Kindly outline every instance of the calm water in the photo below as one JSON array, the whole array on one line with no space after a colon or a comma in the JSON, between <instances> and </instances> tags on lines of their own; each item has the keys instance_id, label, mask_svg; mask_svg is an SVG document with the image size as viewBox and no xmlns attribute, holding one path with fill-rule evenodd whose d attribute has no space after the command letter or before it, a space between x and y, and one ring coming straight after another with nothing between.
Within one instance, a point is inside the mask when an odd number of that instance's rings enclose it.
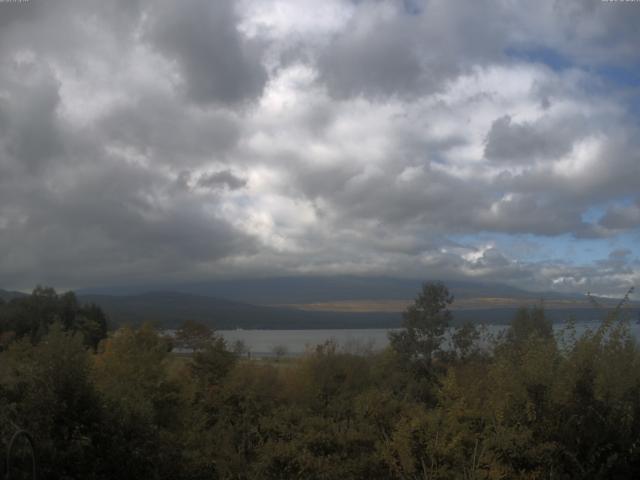
<instances>
[{"instance_id":1,"label":"calm water","mask_svg":"<svg viewBox=\"0 0 640 480\"><path fill-rule=\"evenodd\" d=\"M274 350L279 347L285 347L287 355L299 355L319 344L333 339L340 347L352 352L359 352L367 350L383 350L388 344L388 332L393 329L333 329L329 330L221 330L217 332L223 336L231 348L237 340L243 341L253 356L269 356L274 355ZM586 330L598 328L599 322L585 322L576 324L576 333L580 334ZM494 335L507 328L502 325L489 325L485 327L488 333ZM640 325L634 323L629 326L635 337L640 339ZM553 324L558 336L565 325L561 324Z\"/></svg>"},{"instance_id":2,"label":"calm water","mask_svg":"<svg viewBox=\"0 0 640 480\"><path fill-rule=\"evenodd\" d=\"M388 333L392 329L330 329L328 330L221 330L216 332L223 336L230 348L238 340L243 341L248 348L252 355L265 356L272 355L275 348L284 347L289 355L300 355L310 348L330 340L336 341L340 347L352 350L356 349L369 348L373 350L382 350L388 345Z\"/></svg>"}]
</instances>

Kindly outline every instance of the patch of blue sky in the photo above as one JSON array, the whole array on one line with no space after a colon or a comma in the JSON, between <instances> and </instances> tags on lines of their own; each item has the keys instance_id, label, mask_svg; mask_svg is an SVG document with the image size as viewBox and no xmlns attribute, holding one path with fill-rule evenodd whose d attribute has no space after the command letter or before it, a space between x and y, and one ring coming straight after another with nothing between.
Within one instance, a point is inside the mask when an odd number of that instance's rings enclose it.
<instances>
[{"instance_id":1,"label":"patch of blue sky","mask_svg":"<svg viewBox=\"0 0 640 480\"><path fill-rule=\"evenodd\" d=\"M514 59L531 63L541 63L556 71L561 71L574 66L570 59L559 52L550 48L541 46L537 46L533 47L508 47L504 52L507 57Z\"/></svg>"},{"instance_id":2,"label":"patch of blue sky","mask_svg":"<svg viewBox=\"0 0 640 480\"><path fill-rule=\"evenodd\" d=\"M543 46L532 46L528 47L509 47L503 51L508 58L526 62L543 64L555 71L559 72L571 68L578 68L590 74L594 82L589 82L582 87L596 95L614 95L623 98L623 102L627 104L627 109L634 117L640 121L640 64L622 65L612 65L614 64L590 66L575 63L569 57L554 49Z\"/></svg>"},{"instance_id":3,"label":"patch of blue sky","mask_svg":"<svg viewBox=\"0 0 640 480\"><path fill-rule=\"evenodd\" d=\"M640 87L640 65L630 66L622 66L606 65L604 66L600 66L594 69L594 72L602 78L611 83L623 87Z\"/></svg>"},{"instance_id":4,"label":"patch of blue sky","mask_svg":"<svg viewBox=\"0 0 640 480\"><path fill-rule=\"evenodd\" d=\"M638 247L640 238L640 230L626 232L613 237L597 238L577 238L570 234L549 237L530 234L510 234L485 232L474 234L448 236L451 241L467 247L477 248L492 244L499 251L513 260L529 263L548 262L564 262L575 265L590 265L599 260L607 259L610 253L615 250L630 250L631 260L640 260L640 252Z\"/></svg>"},{"instance_id":5,"label":"patch of blue sky","mask_svg":"<svg viewBox=\"0 0 640 480\"><path fill-rule=\"evenodd\" d=\"M640 64L622 65L618 65L608 64L589 67L575 63L567 56L558 51L548 47L542 46L532 46L530 47L509 47L504 50L505 55L510 58L527 62L543 64L556 71L561 71L570 68L580 68L597 76L608 83L623 87L640 87Z\"/></svg>"},{"instance_id":6,"label":"patch of blue sky","mask_svg":"<svg viewBox=\"0 0 640 480\"><path fill-rule=\"evenodd\" d=\"M592 224L596 224L605 214L607 206L605 205L597 205L589 208L584 212L582 213L581 218L583 222Z\"/></svg>"},{"instance_id":7,"label":"patch of blue sky","mask_svg":"<svg viewBox=\"0 0 640 480\"><path fill-rule=\"evenodd\" d=\"M623 66L615 65L607 65L595 67L589 70L595 77L599 79L601 84L597 89L597 93L605 95L613 95L626 105L627 111L636 119L640 120L640 64Z\"/></svg>"},{"instance_id":8,"label":"patch of blue sky","mask_svg":"<svg viewBox=\"0 0 640 480\"><path fill-rule=\"evenodd\" d=\"M581 218L583 222L595 224L605 215L607 209L612 206L615 205L623 207L627 207L633 205L636 200L634 196L628 195L626 196L620 197L601 204L593 205L583 212Z\"/></svg>"},{"instance_id":9,"label":"patch of blue sky","mask_svg":"<svg viewBox=\"0 0 640 480\"><path fill-rule=\"evenodd\" d=\"M403 0L403 5L405 12L409 15L417 15L421 14L424 8L424 2L420 0Z\"/></svg>"}]
</instances>

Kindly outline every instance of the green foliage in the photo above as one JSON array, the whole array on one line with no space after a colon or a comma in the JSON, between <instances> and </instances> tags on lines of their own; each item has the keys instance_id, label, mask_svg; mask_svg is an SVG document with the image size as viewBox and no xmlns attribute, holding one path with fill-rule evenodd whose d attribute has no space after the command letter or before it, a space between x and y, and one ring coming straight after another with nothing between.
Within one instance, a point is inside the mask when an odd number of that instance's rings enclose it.
<instances>
[{"instance_id":1,"label":"green foliage","mask_svg":"<svg viewBox=\"0 0 640 480\"><path fill-rule=\"evenodd\" d=\"M546 318L542 305L529 308L525 307L520 307L507 332L507 339L510 343L518 345L524 343L532 336L536 336L545 339L549 339L553 337L553 330L551 321Z\"/></svg>"},{"instance_id":2,"label":"green foliage","mask_svg":"<svg viewBox=\"0 0 640 480\"><path fill-rule=\"evenodd\" d=\"M406 385L411 391L413 397L429 404L433 404L439 377L442 373L443 364L440 360L444 359L442 346L447 329L453 317L447 307L453 302L453 297L442 283L425 283L413 304L403 312L403 329L389 334L390 345L395 354L396 371L404 371L404 375L409 375L406 379Z\"/></svg>"},{"instance_id":3,"label":"green foliage","mask_svg":"<svg viewBox=\"0 0 640 480\"><path fill-rule=\"evenodd\" d=\"M80 321L74 297L42 289L27 303L0 306L18 310L27 327L16 332L0 356L0 442L18 425L29 429L37 440L44 478L135 479L368 479L590 479L635 478L640 470L640 350L620 307L607 314L597 329L578 335L570 324L558 343L541 307L520 310L508 330L490 346L473 325L464 325L446 334L452 297L443 285L428 284L405 314L405 330L392 338L392 347L377 354L362 349L342 350L332 341L318 346L300 358L274 362L238 358L244 349L230 352L222 338L206 327L187 322L175 342L194 351L188 356L171 352L171 342L148 325L135 329L126 327L114 332L94 350Z\"/></svg>"},{"instance_id":4,"label":"green foliage","mask_svg":"<svg viewBox=\"0 0 640 480\"><path fill-rule=\"evenodd\" d=\"M472 323L468 322L455 329L451 337L451 347L452 351L457 358L461 360L465 360L474 355L478 355L481 352L478 344L481 338L481 333L477 327Z\"/></svg>"},{"instance_id":5,"label":"green foliage","mask_svg":"<svg viewBox=\"0 0 640 480\"><path fill-rule=\"evenodd\" d=\"M179 455L174 446L180 439L176 432L179 428L183 406L179 384L170 377L169 342L147 324L136 330L126 327L115 332L102 344L99 352L93 359L93 381L101 397L106 419L99 440L102 446L102 456L99 463L99 471L106 478L170 478L179 474Z\"/></svg>"},{"instance_id":6,"label":"green foliage","mask_svg":"<svg viewBox=\"0 0 640 480\"><path fill-rule=\"evenodd\" d=\"M96 446L93 441L102 421L99 398L90 377L91 357L84 347L81 335L64 331L60 323L54 323L39 344L33 347L26 339L13 343L6 352L0 354L0 409L6 416L4 424L0 426L5 432L13 431L7 425L18 425L32 432L37 442L43 478L77 478L93 470L92 460L97 456Z\"/></svg>"},{"instance_id":7,"label":"green foliage","mask_svg":"<svg viewBox=\"0 0 640 480\"><path fill-rule=\"evenodd\" d=\"M195 321L186 320L176 332L175 337L175 342L177 347L193 351L197 351L207 347L214 339L214 333L210 327Z\"/></svg>"},{"instance_id":8,"label":"green foliage","mask_svg":"<svg viewBox=\"0 0 640 480\"><path fill-rule=\"evenodd\" d=\"M12 299L7 302L0 303L0 351L7 346L14 339L28 338L32 343L37 343L45 336L53 324L58 322L64 330L81 333L85 345L96 348L98 344L107 335L107 321L106 317L100 308L93 304L83 305L79 304L74 293L70 292L58 295L53 288L37 286L33 291L31 295Z\"/></svg>"},{"instance_id":9,"label":"green foliage","mask_svg":"<svg viewBox=\"0 0 640 480\"><path fill-rule=\"evenodd\" d=\"M390 334L391 346L409 361L422 363L428 368L431 364L434 355L439 352L446 331L453 317L447 307L453 302L453 297L445 286L439 283L425 283L420 293L412 305L407 308L403 314L403 331Z\"/></svg>"},{"instance_id":10,"label":"green foliage","mask_svg":"<svg viewBox=\"0 0 640 480\"><path fill-rule=\"evenodd\" d=\"M231 370L235 364L237 359L237 355L227 349L225 341L220 337L214 336L207 345L194 353L190 367L193 375L199 382L209 386L219 384L222 380Z\"/></svg>"}]
</instances>

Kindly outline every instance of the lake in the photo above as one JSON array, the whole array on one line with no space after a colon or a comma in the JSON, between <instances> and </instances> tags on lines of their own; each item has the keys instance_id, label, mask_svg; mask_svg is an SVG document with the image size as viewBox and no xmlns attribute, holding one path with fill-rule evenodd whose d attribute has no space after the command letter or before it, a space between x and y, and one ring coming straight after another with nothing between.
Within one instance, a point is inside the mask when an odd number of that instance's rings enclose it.
<instances>
[{"instance_id":1,"label":"lake","mask_svg":"<svg viewBox=\"0 0 640 480\"><path fill-rule=\"evenodd\" d=\"M316 330L238 330L220 330L216 332L221 334L231 349L235 341L243 341L248 348L252 355L263 357L273 356L276 347L284 347L287 355L295 356L303 354L308 349L330 340L335 341L339 347L352 352L360 352L368 350L378 351L383 349L389 344L388 333L395 329L338 329ZM580 334L588 329L595 330L600 322L581 322L576 324L576 333ZM485 325L486 331L491 335L495 335L506 329L505 325ZM640 325L633 323L629 327L636 338L640 338ZM560 335L565 324L559 323L554 325L554 330Z\"/></svg>"}]
</instances>

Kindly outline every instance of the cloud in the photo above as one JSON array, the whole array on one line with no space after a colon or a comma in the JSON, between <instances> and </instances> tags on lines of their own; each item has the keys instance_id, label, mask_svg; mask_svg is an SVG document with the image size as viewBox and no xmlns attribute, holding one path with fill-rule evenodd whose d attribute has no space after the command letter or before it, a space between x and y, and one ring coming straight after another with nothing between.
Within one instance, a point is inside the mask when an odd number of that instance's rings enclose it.
<instances>
[{"instance_id":1,"label":"cloud","mask_svg":"<svg viewBox=\"0 0 640 480\"><path fill-rule=\"evenodd\" d=\"M407 2L361 2L353 12L345 27L333 35L330 42L323 48L318 56L318 68L320 76L332 95L341 98L360 95L372 97L390 96L411 97L439 89L449 80L466 71L478 60L483 61L500 56L501 37L505 31L493 19L500 10L499 5L488 2L475 2L471 5L457 6L443 2L416 2L415 8L409 8ZM490 17L484 16L485 22L475 21L485 7L497 11ZM458 35L464 30L467 35Z\"/></svg>"},{"instance_id":2,"label":"cloud","mask_svg":"<svg viewBox=\"0 0 640 480\"><path fill-rule=\"evenodd\" d=\"M619 3L543 2L531 10L502 1L446 2L329 1L325 2L256 1L114 2L63 0L59 3L32 0L24 4L0 2L0 285L25 288L41 281L66 286L133 281L195 279L217 276L350 273L504 281L524 288L611 291L638 280L637 251L634 246L640 224L638 205L620 199L636 198L640 166L636 96L629 79L638 73L636 18L640 9ZM568 238L576 252L572 260L554 252L554 246ZM520 247L525 236L546 258L532 258Z\"/></svg>"},{"instance_id":3,"label":"cloud","mask_svg":"<svg viewBox=\"0 0 640 480\"><path fill-rule=\"evenodd\" d=\"M232 105L256 99L261 95L267 80L267 74L260 58L261 47L258 43L245 38L237 28L237 19L234 9L234 2L225 0L213 2L205 0L190 0L181 2L165 1L154 4L151 10L146 37L164 54L177 61L180 66L187 93L195 103L206 103L215 102L226 105Z\"/></svg>"},{"instance_id":4,"label":"cloud","mask_svg":"<svg viewBox=\"0 0 640 480\"><path fill-rule=\"evenodd\" d=\"M104 159L102 165L84 166L75 171L73 182L60 178L48 186L40 182L33 187L38 189L29 198L23 197L20 205L10 209L0 209L0 216L8 220L0 242L4 252L9 252L1 260L5 279L21 284L34 277L53 282L85 282L89 279L106 278L120 281L128 277L134 278L196 270L201 266L238 253L247 254L255 250L255 242L249 235L236 229L216 211L219 200L210 194L186 194L176 191L168 177L112 157L109 162Z\"/></svg>"},{"instance_id":5,"label":"cloud","mask_svg":"<svg viewBox=\"0 0 640 480\"><path fill-rule=\"evenodd\" d=\"M198 180L197 185L201 187L214 189L222 187L225 187L231 190L239 189L245 187L247 184L247 180L237 176L228 170L223 170L223 171L202 175Z\"/></svg>"},{"instance_id":6,"label":"cloud","mask_svg":"<svg viewBox=\"0 0 640 480\"><path fill-rule=\"evenodd\" d=\"M625 206L615 205L609 208L599 222L604 228L615 230L626 230L636 228L640 226L640 203Z\"/></svg>"},{"instance_id":7,"label":"cloud","mask_svg":"<svg viewBox=\"0 0 640 480\"><path fill-rule=\"evenodd\" d=\"M554 119L558 123L551 123L545 117L541 118L534 123L527 122L519 123L514 122L508 114L494 121L487 135L484 154L486 158L500 162L517 163L526 163L540 159L553 161L569 153L573 142L580 138L579 126L587 122L573 118L571 122L566 122L561 119Z\"/></svg>"},{"instance_id":8,"label":"cloud","mask_svg":"<svg viewBox=\"0 0 640 480\"><path fill-rule=\"evenodd\" d=\"M5 67L2 75L14 94L0 98L0 124L2 128L0 135L0 144L6 164L9 158L13 159L14 166L32 172L63 153L64 149L62 133L58 124L56 110L59 103L59 85L52 73L46 68L40 68L33 64L22 65L14 61Z\"/></svg>"},{"instance_id":9,"label":"cloud","mask_svg":"<svg viewBox=\"0 0 640 480\"><path fill-rule=\"evenodd\" d=\"M239 115L223 110L205 110L186 107L175 98L165 98L159 93L137 93L128 103L116 106L100 118L99 123L100 133L108 145L124 149L128 149L147 159L150 163L180 166L190 166L206 164L216 161L223 162L230 150L234 148L240 137Z\"/></svg>"}]
</instances>

